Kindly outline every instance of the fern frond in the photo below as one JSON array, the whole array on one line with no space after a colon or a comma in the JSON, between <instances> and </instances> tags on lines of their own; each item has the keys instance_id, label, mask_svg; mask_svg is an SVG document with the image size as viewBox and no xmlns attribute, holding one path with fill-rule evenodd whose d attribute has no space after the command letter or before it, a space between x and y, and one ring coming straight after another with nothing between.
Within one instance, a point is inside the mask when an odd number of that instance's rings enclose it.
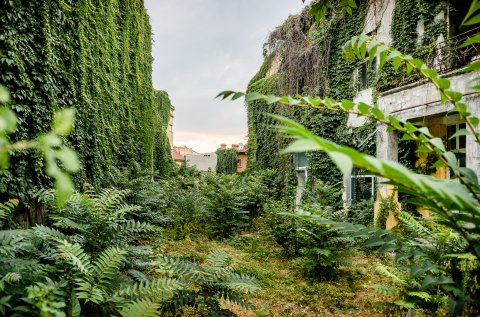
<instances>
[{"instance_id":1,"label":"fern frond","mask_svg":"<svg viewBox=\"0 0 480 317\"><path fill-rule=\"evenodd\" d=\"M88 231L91 227L87 224L78 223L70 218L67 217L55 216L50 217L55 221L54 226L65 229L73 229L82 232Z\"/></svg>"},{"instance_id":2,"label":"fern frond","mask_svg":"<svg viewBox=\"0 0 480 317\"><path fill-rule=\"evenodd\" d=\"M94 198L94 203L96 207L106 213L118 206L121 205L131 191L129 190L120 190L113 188L107 188L101 190L99 194Z\"/></svg>"},{"instance_id":3,"label":"fern frond","mask_svg":"<svg viewBox=\"0 0 480 317\"><path fill-rule=\"evenodd\" d=\"M143 299L144 300L138 300L134 302L128 304L124 306L122 310L119 312L121 316L126 317L151 317L160 316L159 311L161 305L152 301Z\"/></svg>"},{"instance_id":4,"label":"fern frond","mask_svg":"<svg viewBox=\"0 0 480 317\"><path fill-rule=\"evenodd\" d=\"M426 292L422 291L415 291L411 292L407 292L407 295L419 298L428 302L429 301L432 299L432 296Z\"/></svg>"},{"instance_id":5,"label":"fern frond","mask_svg":"<svg viewBox=\"0 0 480 317\"><path fill-rule=\"evenodd\" d=\"M103 285L113 278L114 275L118 274L119 268L123 261L127 252L117 247L111 247L100 253L97 259L93 263L93 271L98 282L98 284Z\"/></svg>"},{"instance_id":6,"label":"fern frond","mask_svg":"<svg viewBox=\"0 0 480 317\"><path fill-rule=\"evenodd\" d=\"M0 233L0 255L9 256L13 256L13 255L22 251L26 249L29 244L25 238L28 234L28 230L2 230Z\"/></svg>"},{"instance_id":7,"label":"fern frond","mask_svg":"<svg viewBox=\"0 0 480 317\"><path fill-rule=\"evenodd\" d=\"M155 279L155 280L136 283L115 293L116 296L127 297L156 298L160 297L165 298L171 297L175 291L183 289L185 286L185 284L176 279L167 278L163 279Z\"/></svg>"},{"instance_id":8,"label":"fern frond","mask_svg":"<svg viewBox=\"0 0 480 317\"><path fill-rule=\"evenodd\" d=\"M398 289L397 289L387 286L379 284L375 284L373 285L368 285L364 287L366 287L374 289L376 293L386 296L397 296L399 293Z\"/></svg>"},{"instance_id":9,"label":"fern frond","mask_svg":"<svg viewBox=\"0 0 480 317\"><path fill-rule=\"evenodd\" d=\"M397 216L397 218L399 222L403 227L407 228L410 232L418 237L426 239L431 238L432 234L431 232L416 220L413 216L406 212L400 212Z\"/></svg>"},{"instance_id":10,"label":"fern frond","mask_svg":"<svg viewBox=\"0 0 480 317\"><path fill-rule=\"evenodd\" d=\"M219 271L231 266L232 264L232 260L231 258L226 252L218 250L214 250L209 254L205 260L204 264L206 268L211 269L214 271Z\"/></svg>"},{"instance_id":11,"label":"fern frond","mask_svg":"<svg viewBox=\"0 0 480 317\"><path fill-rule=\"evenodd\" d=\"M406 286L408 285L407 281L397 272L392 268L384 265L378 264L375 268L378 272L391 279L393 282Z\"/></svg>"},{"instance_id":12,"label":"fern frond","mask_svg":"<svg viewBox=\"0 0 480 317\"><path fill-rule=\"evenodd\" d=\"M203 282L207 276L212 275L207 272L201 267L197 265L180 259L176 259L164 256L158 258L154 263L159 267L158 271L169 274L171 276L177 276L189 279L197 283Z\"/></svg>"},{"instance_id":13,"label":"fern frond","mask_svg":"<svg viewBox=\"0 0 480 317\"><path fill-rule=\"evenodd\" d=\"M137 281L138 282L146 282L151 280L148 276L143 273L139 271L134 269L131 269L127 271L133 279Z\"/></svg>"},{"instance_id":14,"label":"fern frond","mask_svg":"<svg viewBox=\"0 0 480 317\"><path fill-rule=\"evenodd\" d=\"M83 299L87 302L91 301L92 302L96 304L100 304L104 302L105 300L105 295L104 291L94 285L93 286L90 282L83 279L77 279L76 282L77 287L75 289L77 298L82 299Z\"/></svg>"},{"instance_id":15,"label":"fern frond","mask_svg":"<svg viewBox=\"0 0 480 317\"><path fill-rule=\"evenodd\" d=\"M6 274L0 279L0 290L2 290L3 291L5 287L5 284L12 284L17 282L22 278L21 275L15 272L10 272Z\"/></svg>"},{"instance_id":16,"label":"fern frond","mask_svg":"<svg viewBox=\"0 0 480 317\"><path fill-rule=\"evenodd\" d=\"M144 209L140 206L132 205L122 205L112 213L108 216L110 221L114 221L120 219L124 219L126 214L137 212L140 212Z\"/></svg>"},{"instance_id":17,"label":"fern frond","mask_svg":"<svg viewBox=\"0 0 480 317\"><path fill-rule=\"evenodd\" d=\"M238 293L230 289L221 289L220 291L219 289L220 297L223 299L229 302L243 307L247 309L251 310L255 309L255 306L248 301L242 298L242 296Z\"/></svg>"},{"instance_id":18,"label":"fern frond","mask_svg":"<svg viewBox=\"0 0 480 317\"><path fill-rule=\"evenodd\" d=\"M85 253L81 246L77 243L73 244L65 240L61 240L57 245L57 250L59 251L58 256L61 259L67 260L69 262L75 267L79 269L83 274L90 275L92 272L92 267L89 255Z\"/></svg>"},{"instance_id":19,"label":"fern frond","mask_svg":"<svg viewBox=\"0 0 480 317\"><path fill-rule=\"evenodd\" d=\"M121 225L119 226L118 231L121 232L128 234L129 233L138 233L153 232L158 231L161 229L156 226L138 221L132 220L125 220L127 221L123 221Z\"/></svg>"},{"instance_id":20,"label":"fern frond","mask_svg":"<svg viewBox=\"0 0 480 317\"><path fill-rule=\"evenodd\" d=\"M13 199L10 199L6 202L0 204L0 229L3 225L3 222L9 218L13 214L19 203L19 200L15 198L11 198Z\"/></svg>"},{"instance_id":21,"label":"fern frond","mask_svg":"<svg viewBox=\"0 0 480 317\"><path fill-rule=\"evenodd\" d=\"M34 237L39 238L43 240L52 240L59 241L64 240L68 241L72 240L66 235L56 229L49 227L48 227L41 225L37 225L31 229Z\"/></svg>"},{"instance_id":22,"label":"fern frond","mask_svg":"<svg viewBox=\"0 0 480 317\"><path fill-rule=\"evenodd\" d=\"M260 286L256 278L252 277L242 274L233 274L227 278L222 282L220 284L234 291L246 294L252 294L258 290Z\"/></svg>"}]
</instances>

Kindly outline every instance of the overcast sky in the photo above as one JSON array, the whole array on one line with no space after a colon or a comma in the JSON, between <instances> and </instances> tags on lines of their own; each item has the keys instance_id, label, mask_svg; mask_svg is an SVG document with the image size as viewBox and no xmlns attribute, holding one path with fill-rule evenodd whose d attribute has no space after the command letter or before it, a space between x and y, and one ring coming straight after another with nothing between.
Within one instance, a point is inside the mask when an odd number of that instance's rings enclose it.
<instances>
[{"instance_id":1,"label":"overcast sky","mask_svg":"<svg viewBox=\"0 0 480 317\"><path fill-rule=\"evenodd\" d=\"M303 5L301 0L145 0L145 4L151 19L154 43L153 48L153 80L155 89L167 90L175 108L174 119L174 145L186 145L199 152L215 151L221 143L246 143L247 129L247 116L243 101L232 102L215 100L214 97L223 90L245 91L249 81L257 71L262 63L262 46L268 34L291 14L299 13Z\"/></svg>"}]
</instances>

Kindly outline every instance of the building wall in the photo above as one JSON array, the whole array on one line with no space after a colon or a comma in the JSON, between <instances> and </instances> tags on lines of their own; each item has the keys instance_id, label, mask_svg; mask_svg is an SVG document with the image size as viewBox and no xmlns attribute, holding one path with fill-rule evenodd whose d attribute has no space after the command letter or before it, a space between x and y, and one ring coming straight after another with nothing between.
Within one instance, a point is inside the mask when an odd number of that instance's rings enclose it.
<instances>
[{"instance_id":1,"label":"building wall","mask_svg":"<svg viewBox=\"0 0 480 317\"><path fill-rule=\"evenodd\" d=\"M247 156L245 152L238 152L238 157L237 155L238 161L237 168L237 172L243 172L246 170L247 164Z\"/></svg>"},{"instance_id":2,"label":"building wall","mask_svg":"<svg viewBox=\"0 0 480 317\"><path fill-rule=\"evenodd\" d=\"M167 137L169 141L170 146L172 149L174 145L173 140L173 124L174 116L173 114L175 109L172 105L171 109L169 122L167 128Z\"/></svg>"},{"instance_id":3,"label":"building wall","mask_svg":"<svg viewBox=\"0 0 480 317\"><path fill-rule=\"evenodd\" d=\"M217 163L217 157L216 153L196 153L194 154L189 154L185 155L185 160L186 166L191 167L193 167L200 171L210 171L215 172Z\"/></svg>"}]
</instances>

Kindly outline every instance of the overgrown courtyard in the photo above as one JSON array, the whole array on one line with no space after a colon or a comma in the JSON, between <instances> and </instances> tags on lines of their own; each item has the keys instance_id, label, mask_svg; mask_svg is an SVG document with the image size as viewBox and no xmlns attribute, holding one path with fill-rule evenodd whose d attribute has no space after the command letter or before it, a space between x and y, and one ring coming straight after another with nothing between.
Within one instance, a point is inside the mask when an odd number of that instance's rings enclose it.
<instances>
[{"instance_id":1,"label":"overgrown courtyard","mask_svg":"<svg viewBox=\"0 0 480 317\"><path fill-rule=\"evenodd\" d=\"M480 114L475 99L479 91L479 48L480 1L469 1L468 5L437 0L357 1L314 1L271 33L264 47L264 62L244 92L225 91L216 96L222 99L245 99L248 120L247 169L238 173L238 149L218 148L216 169L205 171L173 163L168 135L173 108L168 92L155 90L152 85L151 26L142 0L99 0L0 1L0 315L7 316L359 316L480 316L480 192L478 162ZM390 111L382 105L398 105L403 87L421 92L418 99L434 96L436 101L424 104L426 111L441 108L443 112L401 118L416 105ZM385 23L390 23L388 44L382 39ZM437 45L444 38L455 38L456 44Z\"/></svg>"}]
</instances>

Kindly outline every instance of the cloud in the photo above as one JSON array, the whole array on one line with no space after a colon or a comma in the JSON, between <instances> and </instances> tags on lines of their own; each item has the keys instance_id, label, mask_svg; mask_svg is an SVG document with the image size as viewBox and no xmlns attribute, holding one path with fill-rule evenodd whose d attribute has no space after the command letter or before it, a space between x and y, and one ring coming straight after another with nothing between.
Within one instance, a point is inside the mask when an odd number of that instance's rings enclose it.
<instances>
[{"instance_id":1,"label":"cloud","mask_svg":"<svg viewBox=\"0 0 480 317\"><path fill-rule=\"evenodd\" d=\"M155 88L167 91L176 109L174 121L174 140L181 140L182 144L213 150L221 143L245 142L244 137L247 133L247 115L242 101L235 102L214 100L215 95L224 90L234 90L245 91L249 81L258 70L263 61L262 46L269 32L279 25L291 14L299 12L303 6L301 0L185 0L180 1L170 0L145 0L145 5L151 18L154 43L152 54L154 58L153 80ZM234 136L240 140L233 141Z\"/></svg>"}]
</instances>

